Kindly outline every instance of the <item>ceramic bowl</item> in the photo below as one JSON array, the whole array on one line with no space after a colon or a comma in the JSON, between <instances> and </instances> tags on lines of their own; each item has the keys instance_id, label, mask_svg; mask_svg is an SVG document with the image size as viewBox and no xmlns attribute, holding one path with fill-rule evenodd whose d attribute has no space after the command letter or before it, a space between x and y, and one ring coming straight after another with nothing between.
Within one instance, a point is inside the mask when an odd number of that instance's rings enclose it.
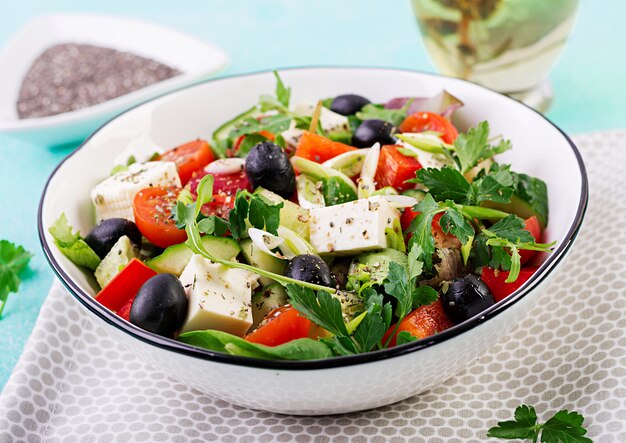
<instances>
[{"instance_id":1,"label":"ceramic bowl","mask_svg":"<svg viewBox=\"0 0 626 443\"><path fill-rule=\"evenodd\" d=\"M306 362L277 362L225 355L193 347L146 332L121 319L96 302L93 297L97 289L92 277L68 261L54 246L46 228L64 211L72 224L85 233L94 225L94 212L88 197L91 188L109 174L113 158L135 137L148 137L165 148L196 137L208 138L217 126L256 103L259 94L274 91L274 76L268 72L218 79L171 93L143 104L115 118L98 130L55 170L44 189L39 212L39 233L45 253L54 270L72 295L83 305L90 318L117 341L147 363L173 378L217 398L246 407L288 414L311 415L342 413L387 405L428 390L469 366L521 319L537 301L569 250L580 228L588 198L585 169L577 149L568 137L541 115L520 103L479 86L461 80L403 70L356 68L304 68L281 71L285 84L292 86L293 102L351 92L361 94L378 103L397 96L432 96L445 89L464 101L465 105L456 115L456 122L462 130L488 119L494 134L500 134L512 140L514 149L500 158L512 164L515 170L540 177L548 183L550 206L550 222L546 234L548 240L557 240L557 246L529 281L516 293L469 320L435 336L394 348L361 355Z\"/></svg>"},{"instance_id":2,"label":"ceramic bowl","mask_svg":"<svg viewBox=\"0 0 626 443\"><path fill-rule=\"evenodd\" d=\"M172 90L207 79L225 66L227 61L226 53L214 46L183 33L144 21L120 16L94 14L58 13L38 17L25 24L6 44L0 51L0 65L2 69L2 81L0 85L0 132L34 143L53 146L82 140L98 127L115 115L132 106ZM182 74L99 104L71 112L40 118L18 119L16 103L23 78L33 62L44 50L53 45L67 42L91 44L129 52L158 61L180 70Z\"/></svg>"}]
</instances>

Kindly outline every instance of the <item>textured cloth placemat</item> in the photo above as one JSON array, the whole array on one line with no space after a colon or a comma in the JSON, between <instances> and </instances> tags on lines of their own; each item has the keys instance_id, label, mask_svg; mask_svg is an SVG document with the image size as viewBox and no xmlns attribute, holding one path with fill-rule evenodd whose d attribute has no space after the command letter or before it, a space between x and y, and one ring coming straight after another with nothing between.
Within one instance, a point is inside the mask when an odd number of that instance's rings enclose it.
<instances>
[{"instance_id":1,"label":"textured cloth placemat","mask_svg":"<svg viewBox=\"0 0 626 443\"><path fill-rule=\"evenodd\" d=\"M571 255L539 302L519 325L473 365L435 389L399 403L371 411L324 417L292 417L244 409L209 397L169 379L142 363L93 324L74 299L55 281L24 352L0 399L0 442L27 441L127 441L316 442L453 442L485 441L486 430L500 420L512 418L513 409L521 403L535 405L541 420L564 408L583 413L589 436L598 442L626 442L626 232L626 131L580 135L576 140L583 153L590 177L591 199L586 221Z\"/></svg>"}]
</instances>

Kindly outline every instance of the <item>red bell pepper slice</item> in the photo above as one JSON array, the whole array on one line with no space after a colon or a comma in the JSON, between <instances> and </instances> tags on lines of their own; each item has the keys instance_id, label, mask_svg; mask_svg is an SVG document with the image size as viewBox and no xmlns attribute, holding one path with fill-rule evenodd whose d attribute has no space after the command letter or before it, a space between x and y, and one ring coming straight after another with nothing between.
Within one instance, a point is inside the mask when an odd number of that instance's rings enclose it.
<instances>
[{"instance_id":1,"label":"red bell pepper slice","mask_svg":"<svg viewBox=\"0 0 626 443\"><path fill-rule=\"evenodd\" d=\"M518 277L514 282L508 283L505 282L509 275L508 271L495 270L492 268L486 266L482 268L481 279L489 288L493 295L496 302L499 302L518 289L537 271L537 267L522 268Z\"/></svg>"},{"instance_id":2,"label":"red bell pepper slice","mask_svg":"<svg viewBox=\"0 0 626 443\"><path fill-rule=\"evenodd\" d=\"M105 307L113 311L119 311L130 299L135 297L138 291L145 282L157 274L156 272L134 257L124 269L117 274L96 296L96 300Z\"/></svg>"},{"instance_id":3,"label":"red bell pepper slice","mask_svg":"<svg viewBox=\"0 0 626 443\"><path fill-rule=\"evenodd\" d=\"M335 157L346 152L356 150L357 148L338 142L333 141L323 136L305 131L300 139L295 152L295 156L301 157L320 163Z\"/></svg>"},{"instance_id":4,"label":"red bell pepper slice","mask_svg":"<svg viewBox=\"0 0 626 443\"><path fill-rule=\"evenodd\" d=\"M312 330L312 322L304 317L302 317L296 309L290 306L283 306L272 311L267 317L264 324L244 338L248 341L269 346L276 346L297 339L309 337Z\"/></svg>"},{"instance_id":5,"label":"red bell pepper slice","mask_svg":"<svg viewBox=\"0 0 626 443\"><path fill-rule=\"evenodd\" d=\"M381 148L375 179L378 188L392 187L399 191L413 188L415 184L406 183L407 180L415 178L416 171L422 168L422 165L418 162L416 158L403 155L397 148L399 146L391 145L386 145Z\"/></svg>"}]
</instances>

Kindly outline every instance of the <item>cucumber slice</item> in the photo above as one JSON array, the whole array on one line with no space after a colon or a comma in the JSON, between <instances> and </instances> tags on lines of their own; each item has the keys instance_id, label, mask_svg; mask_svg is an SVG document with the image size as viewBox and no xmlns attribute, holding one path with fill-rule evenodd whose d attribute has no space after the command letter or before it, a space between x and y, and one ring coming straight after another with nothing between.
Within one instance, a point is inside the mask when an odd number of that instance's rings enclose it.
<instances>
[{"instance_id":1,"label":"cucumber slice","mask_svg":"<svg viewBox=\"0 0 626 443\"><path fill-rule=\"evenodd\" d=\"M421 190L415 189L410 189L403 192L402 191L402 195L406 195L415 198L418 202L422 201L426 194L426 192Z\"/></svg>"},{"instance_id":2,"label":"cucumber slice","mask_svg":"<svg viewBox=\"0 0 626 443\"><path fill-rule=\"evenodd\" d=\"M310 237L309 230L309 218L310 218L308 210L290 201L284 199L278 195L266 189L259 187L254 191L267 199L273 204L282 203L284 204L280 211L280 225L285 227L295 232L306 240L308 241Z\"/></svg>"},{"instance_id":3,"label":"cucumber slice","mask_svg":"<svg viewBox=\"0 0 626 443\"><path fill-rule=\"evenodd\" d=\"M349 177L353 177L360 174L367 154L371 148L364 148L358 150L345 152L322 163L322 165L339 171Z\"/></svg>"},{"instance_id":4,"label":"cucumber slice","mask_svg":"<svg viewBox=\"0 0 626 443\"><path fill-rule=\"evenodd\" d=\"M349 187L356 192L357 188L353 181L349 177L337 170L298 156L294 156L291 160L293 166L303 174L307 175L316 180L326 179L332 177L337 177Z\"/></svg>"},{"instance_id":5,"label":"cucumber slice","mask_svg":"<svg viewBox=\"0 0 626 443\"><path fill-rule=\"evenodd\" d=\"M287 262L275 256L267 254L260 249L249 239L241 240L241 251L245 262L251 265L274 273L283 275L284 273ZM267 277L260 276L259 280L262 286L267 286L277 282Z\"/></svg>"},{"instance_id":6,"label":"cucumber slice","mask_svg":"<svg viewBox=\"0 0 626 443\"><path fill-rule=\"evenodd\" d=\"M308 209L320 208L325 207L324 197L321 191L318 187L315 181L309 178L305 174L301 174L296 177L296 185L298 201L301 207Z\"/></svg>"},{"instance_id":7,"label":"cucumber slice","mask_svg":"<svg viewBox=\"0 0 626 443\"><path fill-rule=\"evenodd\" d=\"M161 255L146 261L145 264L154 270L159 273L169 273L176 276L180 276L194 253L183 243L168 247ZM235 258L242 249L237 242L230 238L218 237L206 235L202 237L202 243L206 249L220 259L231 260Z\"/></svg>"},{"instance_id":8,"label":"cucumber slice","mask_svg":"<svg viewBox=\"0 0 626 443\"><path fill-rule=\"evenodd\" d=\"M103 289L133 258L138 257L138 251L136 247L127 236L121 236L98 266L94 273L97 281Z\"/></svg>"},{"instance_id":9,"label":"cucumber slice","mask_svg":"<svg viewBox=\"0 0 626 443\"><path fill-rule=\"evenodd\" d=\"M263 289L263 290L254 294L251 298L253 322L251 329L256 329L259 325L270 312L288 303L288 296L283 287L279 284L271 284Z\"/></svg>"},{"instance_id":10,"label":"cucumber slice","mask_svg":"<svg viewBox=\"0 0 626 443\"><path fill-rule=\"evenodd\" d=\"M227 139L232 129L236 128L239 123L247 118L251 118L256 117L259 113L258 108L254 106L226 122L216 129L213 133L213 139L216 140Z\"/></svg>"}]
</instances>

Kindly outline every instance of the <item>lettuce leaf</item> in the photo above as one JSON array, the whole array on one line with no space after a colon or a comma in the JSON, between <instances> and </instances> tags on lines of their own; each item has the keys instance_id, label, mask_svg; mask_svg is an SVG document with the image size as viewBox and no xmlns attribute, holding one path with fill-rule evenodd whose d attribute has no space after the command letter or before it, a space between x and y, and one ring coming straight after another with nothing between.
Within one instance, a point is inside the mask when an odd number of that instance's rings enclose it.
<instances>
[{"instance_id":1,"label":"lettuce leaf","mask_svg":"<svg viewBox=\"0 0 626 443\"><path fill-rule=\"evenodd\" d=\"M81 237L78 231L74 232L63 212L61 215L49 229L50 234L53 236L55 244L66 257L75 264L81 266L94 270L97 268L101 261L98 256Z\"/></svg>"}]
</instances>

